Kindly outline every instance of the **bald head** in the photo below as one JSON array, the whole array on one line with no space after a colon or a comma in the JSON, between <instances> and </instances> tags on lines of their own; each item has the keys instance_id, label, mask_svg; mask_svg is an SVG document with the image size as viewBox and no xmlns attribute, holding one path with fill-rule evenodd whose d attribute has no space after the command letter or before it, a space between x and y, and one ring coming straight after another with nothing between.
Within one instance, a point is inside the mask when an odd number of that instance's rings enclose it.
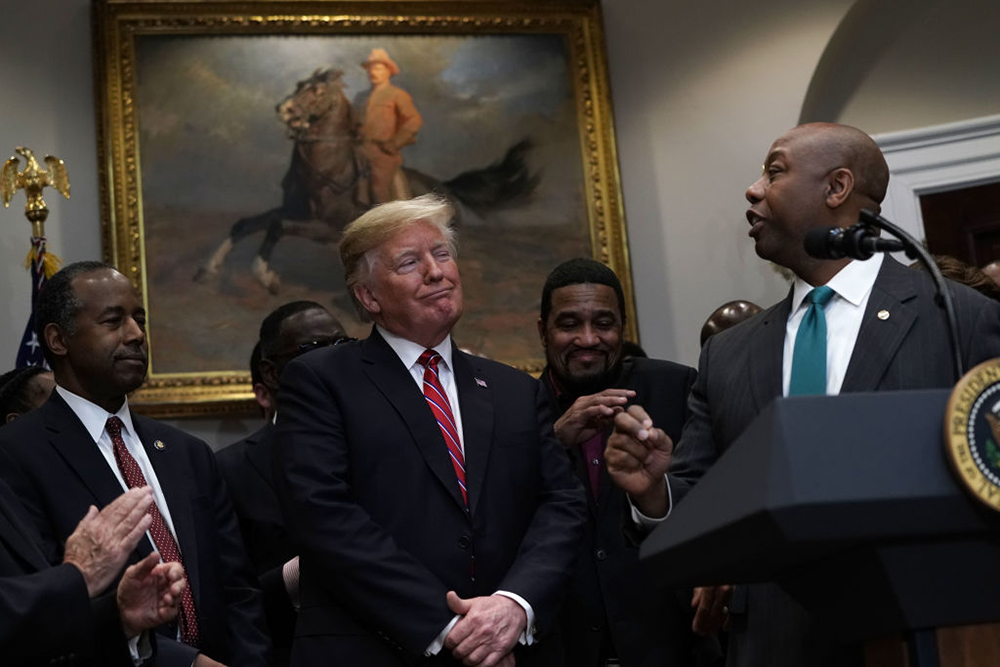
<instances>
[{"instance_id":1,"label":"bald head","mask_svg":"<svg viewBox=\"0 0 1000 667\"><path fill-rule=\"evenodd\" d=\"M812 285L822 285L850 260L818 260L808 256L803 247L805 236L812 229L828 227L847 227L857 223L861 209L871 209L878 212L888 184L888 167L877 145L867 134L853 127L828 123L810 123L793 128L773 142L765 159L763 174L745 192L751 206L746 215L757 255L789 269Z\"/></svg>"},{"instance_id":2,"label":"bald head","mask_svg":"<svg viewBox=\"0 0 1000 667\"><path fill-rule=\"evenodd\" d=\"M736 300L725 303L714 311L703 325L700 336L700 342L703 347L709 337L719 332L732 327L752 317L762 311L761 307L752 302L741 300Z\"/></svg>"},{"instance_id":3,"label":"bald head","mask_svg":"<svg viewBox=\"0 0 1000 667\"><path fill-rule=\"evenodd\" d=\"M794 128L783 136L801 138L803 148L809 150L814 159L827 171L843 168L849 170L854 178L853 195L861 200L859 208L872 208L878 211L885 196L889 179L889 169L879 146L868 134L854 127L832 123L807 123Z\"/></svg>"}]
</instances>

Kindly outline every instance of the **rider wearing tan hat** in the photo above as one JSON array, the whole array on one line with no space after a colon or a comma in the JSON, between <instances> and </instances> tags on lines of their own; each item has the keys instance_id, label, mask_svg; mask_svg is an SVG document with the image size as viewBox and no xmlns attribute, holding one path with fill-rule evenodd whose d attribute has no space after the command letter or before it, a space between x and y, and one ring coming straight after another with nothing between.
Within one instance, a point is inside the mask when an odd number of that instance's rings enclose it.
<instances>
[{"instance_id":1,"label":"rider wearing tan hat","mask_svg":"<svg viewBox=\"0 0 1000 667\"><path fill-rule=\"evenodd\" d=\"M410 198L412 194L400 169L403 161L400 152L402 148L415 142L417 133L423 122L421 117L408 93L390 83L389 79L399 73L399 67L389 56L385 49L375 47L361 66L367 70L372 87L367 98L360 105L358 134L362 141L361 152L367 159L370 167L369 186L362 196L368 195L370 204L378 204L397 199Z\"/></svg>"},{"instance_id":2,"label":"rider wearing tan hat","mask_svg":"<svg viewBox=\"0 0 1000 667\"><path fill-rule=\"evenodd\" d=\"M374 48L366 60L361 63L361 66L367 70L372 65L378 63L386 65L390 71L390 75L395 77L399 72L399 66L390 58L385 49L378 48Z\"/></svg>"}]
</instances>

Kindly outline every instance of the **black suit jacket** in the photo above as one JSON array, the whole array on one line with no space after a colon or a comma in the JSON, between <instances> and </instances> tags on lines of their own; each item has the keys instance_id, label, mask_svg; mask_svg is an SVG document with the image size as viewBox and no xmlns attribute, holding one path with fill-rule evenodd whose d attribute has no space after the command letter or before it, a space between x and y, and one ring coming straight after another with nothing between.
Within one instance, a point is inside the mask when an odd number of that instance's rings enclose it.
<instances>
[{"instance_id":1,"label":"black suit jacket","mask_svg":"<svg viewBox=\"0 0 1000 667\"><path fill-rule=\"evenodd\" d=\"M792 295L748 321L710 338L701 352L698 377L690 397L692 416L676 446L670 472L670 485L676 503L769 403L781 395L783 344ZM887 256L872 290L841 390L847 392L951 387L954 382L951 356L943 312L934 304L934 284L926 273L907 268ZM740 587L730 606L734 614L727 664L743 667L756 666L858 664L860 657L855 651L836 646L830 637L811 622L808 614L776 585ZM967 369L986 359L1000 356L1000 305L965 286L949 282L957 311L961 357ZM881 310L888 312L888 318L877 317Z\"/></svg>"},{"instance_id":2,"label":"black suit jacket","mask_svg":"<svg viewBox=\"0 0 1000 667\"><path fill-rule=\"evenodd\" d=\"M235 516L212 453L205 443L165 424L132 413L133 422L154 469L167 502L198 612L202 652L222 663L238 665L266 665L269 648L258 589L242 545ZM92 503L101 509L124 491L83 425L56 391L47 403L0 430L0 472L23 502L42 539L49 562L61 562L63 543ZM157 663L190 666L195 651L174 640L175 629L161 628ZM147 536L142 538L129 562L134 562L154 550Z\"/></svg>"},{"instance_id":3,"label":"black suit jacket","mask_svg":"<svg viewBox=\"0 0 1000 667\"><path fill-rule=\"evenodd\" d=\"M82 574L72 565L49 566L38 543L37 533L28 521L25 510L6 483L0 480L0 654L5 665L32 665L46 662L62 664L68 667L92 665L131 665L125 638L118 620L113 593L91 601Z\"/></svg>"},{"instance_id":4,"label":"black suit jacket","mask_svg":"<svg viewBox=\"0 0 1000 667\"><path fill-rule=\"evenodd\" d=\"M345 664L374 666L421 662L423 652L453 618L444 598L450 589L464 598L491 594L500 589L521 595L534 609L540 642L515 650L518 665L559 665L560 645L544 637L555 629L555 619L576 555L585 515L584 494L554 436L540 385L529 376L501 364L453 350L453 362L463 426L469 506L466 511L441 432L412 376L382 337L375 330L367 340L308 353L290 363L282 376L275 457L277 487L289 533L301 549L301 607L291 663L311 665L335 655ZM445 649L433 663L455 664Z\"/></svg>"},{"instance_id":5,"label":"black suit jacket","mask_svg":"<svg viewBox=\"0 0 1000 667\"><path fill-rule=\"evenodd\" d=\"M269 422L254 433L215 453L219 468L225 480L236 513L247 554L258 575L262 589L265 614L273 645L273 664L278 665L288 664L295 621L297 615L287 591L282 572L283 564L298 555L284 526L274 488L272 458L274 427Z\"/></svg>"},{"instance_id":6,"label":"black suit jacket","mask_svg":"<svg viewBox=\"0 0 1000 667\"><path fill-rule=\"evenodd\" d=\"M611 482L606 467L601 466L598 500L588 492L589 517L572 586L560 618L567 664L576 667L597 667L599 659L603 632L609 632L619 660L624 667L674 667L695 664L695 653L721 656L716 640L696 638L691 630L690 590L674 591L651 586L640 564L636 542L624 537L622 522L631 518L626 494ZM607 388L633 389L637 396L630 402L646 409L655 424L676 441L688 416L687 398L697 372L692 368L668 361L634 358L623 361L619 375ZM546 367L541 376L549 400L557 417L565 412L577 397L558 392ZM566 451L582 483L589 486L588 463L578 447L570 447Z\"/></svg>"}]
</instances>

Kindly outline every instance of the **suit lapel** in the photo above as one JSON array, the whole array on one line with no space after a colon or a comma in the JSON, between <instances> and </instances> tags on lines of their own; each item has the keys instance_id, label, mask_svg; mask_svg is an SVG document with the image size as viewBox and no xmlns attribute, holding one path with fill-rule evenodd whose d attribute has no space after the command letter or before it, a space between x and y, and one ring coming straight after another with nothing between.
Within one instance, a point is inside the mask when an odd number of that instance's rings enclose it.
<instances>
[{"instance_id":1,"label":"suit lapel","mask_svg":"<svg viewBox=\"0 0 1000 667\"><path fill-rule=\"evenodd\" d=\"M872 289L841 389L840 393L875 390L903 340L912 327L917 317L916 311L905 303L916 296L916 290L909 269L903 267L890 257L886 257ZM889 316L881 320L878 315L883 310Z\"/></svg>"},{"instance_id":2,"label":"suit lapel","mask_svg":"<svg viewBox=\"0 0 1000 667\"><path fill-rule=\"evenodd\" d=\"M45 411L44 421L50 443L66 461L68 466L92 495L97 507L102 508L123 493L121 483L109 467L108 463L84 426L57 392L53 392L51 399L40 409ZM147 554L151 549L148 542L144 537L137 548L141 555Z\"/></svg>"},{"instance_id":3,"label":"suit lapel","mask_svg":"<svg viewBox=\"0 0 1000 667\"><path fill-rule=\"evenodd\" d=\"M791 290L788 296L767 313L760 324L760 328L750 340L750 382L756 409L760 411L776 398L782 395L782 378L783 350L787 320L790 312L792 295Z\"/></svg>"},{"instance_id":4,"label":"suit lapel","mask_svg":"<svg viewBox=\"0 0 1000 667\"><path fill-rule=\"evenodd\" d=\"M397 412L409 431L414 443L428 466L457 504L464 509L465 505L442 433L431 411L409 372L403 365L399 358L374 327L371 334L362 344L362 358L365 374L384 396Z\"/></svg>"},{"instance_id":5,"label":"suit lapel","mask_svg":"<svg viewBox=\"0 0 1000 667\"><path fill-rule=\"evenodd\" d=\"M452 359L460 406L466 464L466 474L470 513L474 516L485 480L486 470L493 438L494 408L493 396L489 381L480 368L473 366L474 359L459 351L453 342Z\"/></svg>"},{"instance_id":6,"label":"suit lapel","mask_svg":"<svg viewBox=\"0 0 1000 667\"><path fill-rule=\"evenodd\" d=\"M197 603L200 581L197 553L199 548L191 504L191 472L178 442L172 441L172 437L156 422L132 413L132 419L139 438L154 470L171 517L176 539L182 555L184 568ZM161 443L161 448L154 443Z\"/></svg>"}]
</instances>

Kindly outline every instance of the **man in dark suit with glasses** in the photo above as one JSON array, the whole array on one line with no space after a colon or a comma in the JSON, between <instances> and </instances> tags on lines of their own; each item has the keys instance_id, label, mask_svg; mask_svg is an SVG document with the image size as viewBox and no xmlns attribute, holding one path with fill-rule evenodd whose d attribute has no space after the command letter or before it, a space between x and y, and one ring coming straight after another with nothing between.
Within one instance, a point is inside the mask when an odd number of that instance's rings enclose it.
<instances>
[{"instance_id":1,"label":"man in dark suit with glasses","mask_svg":"<svg viewBox=\"0 0 1000 667\"><path fill-rule=\"evenodd\" d=\"M217 452L217 460L232 498L248 554L258 574L264 594L265 614L274 645L275 665L287 665L296 615L298 584L298 556L284 527L274 490L271 463L271 436L274 429L272 416L260 429L243 439ZM260 330L260 375L272 401L276 405L280 377L286 365L294 358L309 351L349 340L341 324L320 304L310 301L294 301L278 307L263 320Z\"/></svg>"}]
</instances>

